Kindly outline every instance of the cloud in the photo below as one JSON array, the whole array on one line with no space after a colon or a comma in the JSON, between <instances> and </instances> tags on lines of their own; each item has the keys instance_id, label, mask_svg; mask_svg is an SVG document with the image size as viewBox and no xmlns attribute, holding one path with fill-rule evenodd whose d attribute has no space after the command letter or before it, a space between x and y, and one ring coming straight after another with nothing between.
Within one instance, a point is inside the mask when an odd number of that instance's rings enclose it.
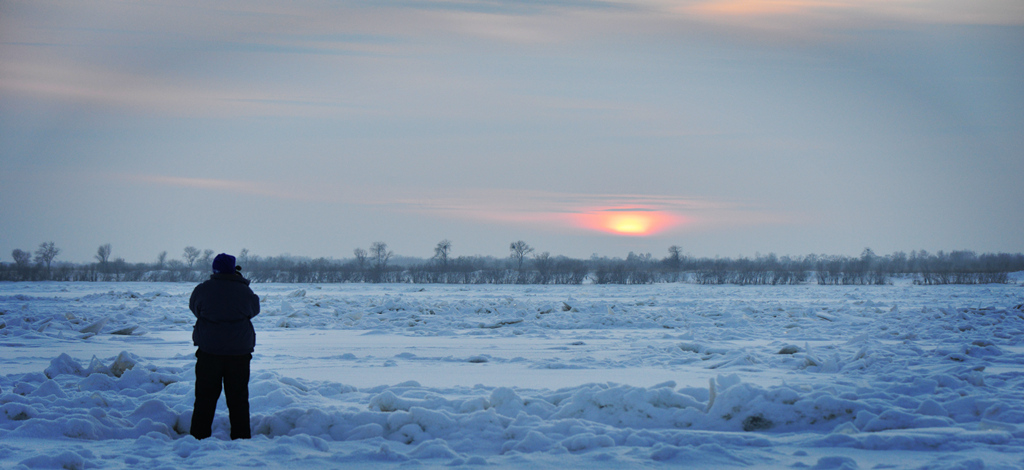
<instances>
[{"instance_id":1,"label":"cloud","mask_svg":"<svg viewBox=\"0 0 1024 470\"><path fill-rule=\"evenodd\" d=\"M455 0L451 1L437 0L416 1L398 0L385 3L387 7L397 7L436 11L451 11L507 15L534 15L548 13L561 10L623 10L635 8L638 2L587 0Z\"/></svg>"},{"instance_id":2,"label":"cloud","mask_svg":"<svg viewBox=\"0 0 1024 470\"><path fill-rule=\"evenodd\" d=\"M744 15L748 16L759 15L790 15L811 12L826 9L849 9L849 2L810 1L788 0L714 0L694 3L686 9L691 12L713 15Z\"/></svg>"},{"instance_id":3,"label":"cloud","mask_svg":"<svg viewBox=\"0 0 1024 470\"><path fill-rule=\"evenodd\" d=\"M525 224L537 228L561 232L582 228L611 232L626 232L613 229L616 224L633 223L641 218L649 227L643 233L679 230L700 230L717 227L796 223L799 219L794 215L744 202L728 201L715 201L703 198L691 198L675 196L632 194L593 194L527 190L478 190L461 191L457 194L395 199L392 203L396 210L450 218L512 224Z\"/></svg>"},{"instance_id":4,"label":"cloud","mask_svg":"<svg viewBox=\"0 0 1024 470\"><path fill-rule=\"evenodd\" d=\"M942 0L716 0L690 2L673 8L676 12L695 15L711 19L755 19L762 21L773 19L804 19L822 26L834 26L844 23L850 25L869 21L876 24L887 22L950 24L986 24L995 25L1024 23L1024 4L1010 0L979 0L967 2Z\"/></svg>"},{"instance_id":5,"label":"cloud","mask_svg":"<svg viewBox=\"0 0 1024 470\"><path fill-rule=\"evenodd\" d=\"M368 211L398 214L413 214L435 218L478 222L482 224L525 225L535 229L562 232L584 229L615 232L608 227L618 222L645 219L652 232L707 229L712 228L759 225L791 224L800 221L796 215L749 203L736 201L714 201L709 199L662 195L581 193L512 189L419 190L410 188L348 185L341 187L311 183L284 187L280 183L224 179L183 177L160 175L119 174L115 178L132 183L252 195L302 203L315 202L359 208Z\"/></svg>"},{"instance_id":6,"label":"cloud","mask_svg":"<svg viewBox=\"0 0 1024 470\"><path fill-rule=\"evenodd\" d=\"M51 61L30 59L0 62L0 97L6 94L76 105L84 105L97 109L141 115L229 118L261 116L298 117L324 117L374 113L370 108L331 96L298 90L264 90L262 86L248 82L240 82L230 86L207 80L168 79L145 73L133 73L92 65L77 64L72 61Z\"/></svg>"},{"instance_id":7,"label":"cloud","mask_svg":"<svg viewBox=\"0 0 1024 470\"><path fill-rule=\"evenodd\" d=\"M116 174L114 178L132 183L148 185L158 185L171 187L201 189L245 195L263 196L280 199L304 201L311 201L315 199L312 195L286 191L272 185L249 181L220 179L179 177L159 175Z\"/></svg>"},{"instance_id":8,"label":"cloud","mask_svg":"<svg viewBox=\"0 0 1024 470\"><path fill-rule=\"evenodd\" d=\"M390 113L416 113L406 102L391 102L411 95L412 100L433 95L463 77L449 68L433 69L428 64L459 64L459 55L487 57L495 43L532 48L553 44L590 44L591 40L647 38L655 46L666 37L733 40L743 31L759 31L773 37L801 37L835 27L896 27L908 23L1024 24L1024 2L995 0L970 1L716 0L684 1L651 0L594 2L571 0L501 1L452 1L360 3L342 2L328 6L315 2L224 3L152 2L127 5L99 2L64 6L58 11L31 3L11 9L0 22L0 95L22 96L139 114L221 118L263 116L304 117L366 116L384 108ZM468 85L448 88L464 92Z\"/></svg>"}]
</instances>

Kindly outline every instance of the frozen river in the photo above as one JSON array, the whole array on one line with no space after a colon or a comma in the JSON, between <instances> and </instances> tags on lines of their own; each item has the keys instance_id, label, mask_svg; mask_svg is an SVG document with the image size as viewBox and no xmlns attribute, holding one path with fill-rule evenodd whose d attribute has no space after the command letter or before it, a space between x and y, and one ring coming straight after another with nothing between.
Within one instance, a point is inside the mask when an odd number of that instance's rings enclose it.
<instances>
[{"instance_id":1,"label":"frozen river","mask_svg":"<svg viewBox=\"0 0 1024 470\"><path fill-rule=\"evenodd\" d=\"M223 441L228 423L223 409L218 413L213 440L199 442L188 437L194 362L188 296L193 285L176 283L0 283L0 409L0 465L126 468L139 465L199 468L224 460L274 468L308 467L490 464L502 467L626 468L694 463L707 467L936 468L1018 468L1024 464L1024 312L1024 289L1017 285L955 286L797 286L755 287L682 285L612 286L252 285L261 298L251 384L254 439L245 443ZM131 367L120 376L112 372L115 362Z\"/></svg>"}]
</instances>

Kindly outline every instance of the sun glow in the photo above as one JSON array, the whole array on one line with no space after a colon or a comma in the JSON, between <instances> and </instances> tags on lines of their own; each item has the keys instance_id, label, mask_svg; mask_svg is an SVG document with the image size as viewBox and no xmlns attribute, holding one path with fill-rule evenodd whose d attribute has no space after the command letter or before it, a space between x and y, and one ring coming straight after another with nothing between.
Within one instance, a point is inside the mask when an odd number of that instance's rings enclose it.
<instances>
[{"instance_id":1,"label":"sun glow","mask_svg":"<svg viewBox=\"0 0 1024 470\"><path fill-rule=\"evenodd\" d=\"M615 232L633 234L643 234L649 232L651 224L651 219L642 215L622 215L609 217L608 222L609 228Z\"/></svg>"},{"instance_id":2,"label":"sun glow","mask_svg":"<svg viewBox=\"0 0 1024 470\"><path fill-rule=\"evenodd\" d=\"M731 15L735 16L752 15L776 15L793 14L827 8L844 8L843 2L803 0L712 0L689 7L690 11L719 15Z\"/></svg>"},{"instance_id":3,"label":"sun glow","mask_svg":"<svg viewBox=\"0 0 1024 470\"><path fill-rule=\"evenodd\" d=\"M680 218L662 211L643 208L614 208L612 209L601 209L578 214L577 221L580 226L594 230L623 235L634 236L644 236L654 234L681 223Z\"/></svg>"}]
</instances>

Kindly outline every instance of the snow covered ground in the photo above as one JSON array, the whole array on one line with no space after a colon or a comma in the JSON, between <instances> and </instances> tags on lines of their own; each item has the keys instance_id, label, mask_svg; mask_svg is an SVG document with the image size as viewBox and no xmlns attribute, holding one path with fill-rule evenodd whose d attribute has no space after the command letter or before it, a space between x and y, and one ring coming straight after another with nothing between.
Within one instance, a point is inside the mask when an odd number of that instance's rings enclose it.
<instances>
[{"instance_id":1,"label":"snow covered ground","mask_svg":"<svg viewBox=\"0 0 1024 470\"><path fill-rule=\"evenodd\" d=\"M0 293L0 468L202 468L217 467L312 468L391 468L456 466L506 468L797 468L830 469L919 468L942 469L1024 468L1024 311L1024 290L1019 281L1004 286L700 286L681 284L625 286L252 285L262 299L250 391L253 440L230 441L222 398L211 439L197 441L188 435L194 388L194 362L188 299L193 283L2 283Z\"/></svg>"}]
</instances>

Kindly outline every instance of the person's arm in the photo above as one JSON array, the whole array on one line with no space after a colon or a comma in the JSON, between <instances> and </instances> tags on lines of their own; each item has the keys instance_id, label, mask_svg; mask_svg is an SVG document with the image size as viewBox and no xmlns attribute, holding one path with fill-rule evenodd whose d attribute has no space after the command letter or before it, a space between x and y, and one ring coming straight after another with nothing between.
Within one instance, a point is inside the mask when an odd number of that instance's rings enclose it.
<instances>
[{"instance_id":1,"label":"person's arm","mask_svg":"<svg viewBox=\"0 0 1024 470\"><path fill-rule=\"evenodd\" d=\"M252 292L252 309L253 313L251 318L254 317L260 313L260 301L259 296Z\"/></svg>"},{"instance_id":2,"label":"person's arm","mask_svg":"<svg viewBox=\"0 0 1024 470\"><path fill-rule=\"evenodd\" d=\"M190 310L196 318L199 318L199 314L198 309L199 307L197 297L197 293L199 289L198 287L194 289L190 297L189 306Z\"/></svg>"}]
</instances>

